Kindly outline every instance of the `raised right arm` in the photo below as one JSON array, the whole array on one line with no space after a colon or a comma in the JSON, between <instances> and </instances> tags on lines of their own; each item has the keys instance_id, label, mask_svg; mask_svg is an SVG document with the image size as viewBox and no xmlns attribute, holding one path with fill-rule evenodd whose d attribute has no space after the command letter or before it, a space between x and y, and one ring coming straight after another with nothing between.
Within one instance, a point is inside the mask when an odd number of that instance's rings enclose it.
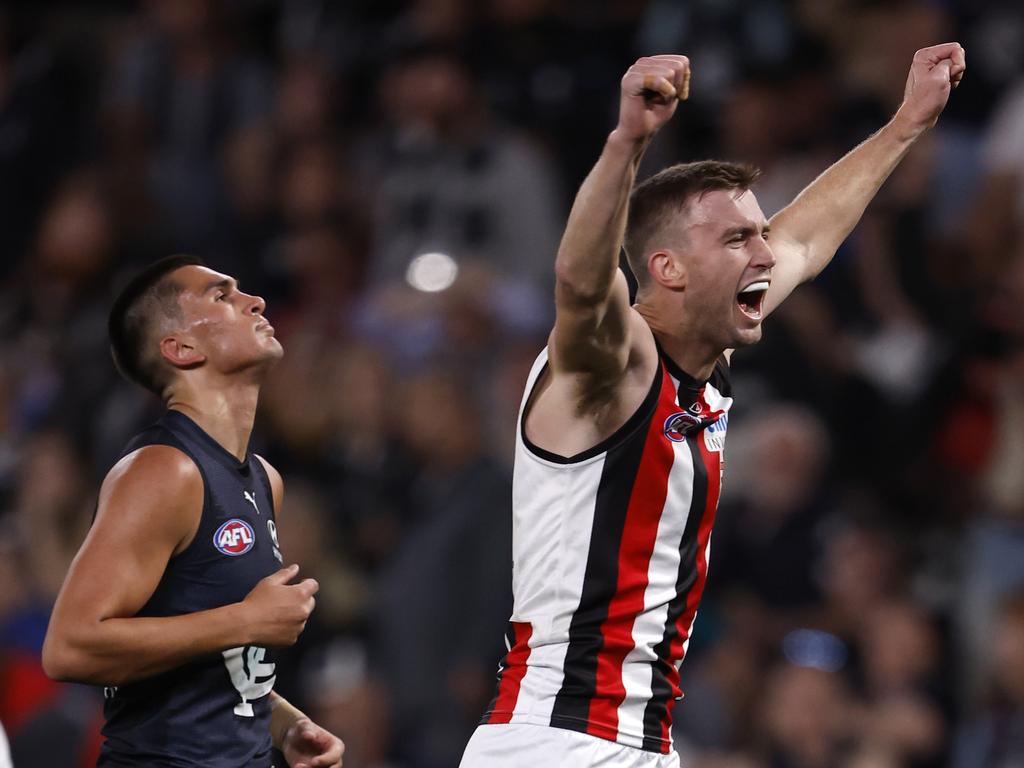
<instances>
[{"instance_id":1,"label":"raised right arm","mask_svg":"<svg viewBox=\"0 0 1024 768\"><path fill-rule=\"evenodd\" d=\"M630 311L626 278L618 271L619 255L625 231L629 198L643 153L652 136L673 114L688 77L689 63L684 56L656 56L639 59L622 78L619 123L608 139L600 158L577 193L556 260L556 323L550 339L550 358L553 372L596 376L603 382L611 381L625 373L630 351Z\"/></svg>"},{"instance_id":2,"label":"raised right arm","mask_svg":"<svg viewBox=\"0 0 1024 768\"><path fill-rule=\"evenodd\" d=\"M263 579L242 602L196 613L167 617L140 617L136 615L155 590L172 555L187 546L199 524L204 494L202 478L194 463L180 451L167 446L151 445L134 452L117 463L103 483L95 522L70 568L52 614L43 649L43 670L55 679L106 685L117 685L158 674L205 654L248 644L283 645L294 643L312 609L316 582L308 580L296 585L286 584L298 573L295 565Z\"/></svg>"}]
</instances>

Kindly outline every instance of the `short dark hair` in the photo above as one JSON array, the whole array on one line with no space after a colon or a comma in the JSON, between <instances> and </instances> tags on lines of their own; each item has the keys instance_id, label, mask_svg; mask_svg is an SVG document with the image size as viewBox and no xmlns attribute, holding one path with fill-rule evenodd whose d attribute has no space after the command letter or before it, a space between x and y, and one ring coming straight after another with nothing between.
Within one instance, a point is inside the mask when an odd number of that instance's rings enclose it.
<instances>
[{"instance_id":1,"label":"short dark hair","mask_svg":"<svg viewBox=\"0 0 1024 768\"><path fill-rule=\"evenodd\" d=\"M760 170L752 165L713 160L704 160L695 162L677 164L664 169L636 186L630 197L628 218L624 246L629 265L641 286L647 282L648 276L644 258L650 245L651 237L659 231L671 215L679 213L693 195L699 197L706 192L717 190L748 190L761 174Z\"/></svg>"},{"instance_id":2,"label":"short dark hair","mask_svg":"<svg viewBox=\"0 0 1024 768\"><path fill-rule=\"evenodd\" d=\"M168 277L173 271L186 266L206 266L198 257L187 255L174 255L154 261L130 280L114 301L108 320L108 332L113 360L119 372L128 379L161 396L169 381L168 373L160 363L160 358L150 346L150 337L159 313L168 318L179 319L183 317L178 301L183 286Z\"/></svg>"}]
</instances>

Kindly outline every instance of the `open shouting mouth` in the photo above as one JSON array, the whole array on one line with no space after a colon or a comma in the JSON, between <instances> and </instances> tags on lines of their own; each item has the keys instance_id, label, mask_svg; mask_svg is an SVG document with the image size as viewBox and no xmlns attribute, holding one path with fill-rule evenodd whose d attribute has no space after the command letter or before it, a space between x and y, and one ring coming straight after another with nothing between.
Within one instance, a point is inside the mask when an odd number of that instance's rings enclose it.
<instances>
[{"instance_id":1,"label":"open shouting mouth","mask_svg":"<svg viewBox=\"0 0 1024 768\"><path fill-rule=\"evenodd\" d=\"M766 280L759 280L749 284L737 294L737 303L742 313L749 318L753 320L761 320L763 303L766 294L770 283Z\"/></svg>"}]
</instances>

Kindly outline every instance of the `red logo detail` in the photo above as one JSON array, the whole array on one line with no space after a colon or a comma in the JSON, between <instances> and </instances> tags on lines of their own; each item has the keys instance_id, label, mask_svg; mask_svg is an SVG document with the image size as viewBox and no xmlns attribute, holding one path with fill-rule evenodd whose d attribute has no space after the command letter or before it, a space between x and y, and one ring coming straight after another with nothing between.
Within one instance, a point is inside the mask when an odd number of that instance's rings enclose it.
<instances>
[{"instance_id":1,"label":"red logo detail","mask_svg":"<svg viewBox=\"0 0 1024 768\"><path fill-rule=\"evenodd\" d=\"M213 542L218 551L226 555L233 556L243 555L252 549L255 543L255 537L253 529L247 522L239 519L231 519L220 526L214 535Z\"/></svg>"}]
</instances>

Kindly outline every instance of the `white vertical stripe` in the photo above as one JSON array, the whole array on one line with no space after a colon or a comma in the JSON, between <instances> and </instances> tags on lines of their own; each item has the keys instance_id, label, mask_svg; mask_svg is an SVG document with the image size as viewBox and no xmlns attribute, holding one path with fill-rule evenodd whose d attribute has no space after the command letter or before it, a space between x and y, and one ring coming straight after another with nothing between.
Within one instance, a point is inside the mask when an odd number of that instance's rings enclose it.
<instances>
[{"instance_id":1,"label":"white vertical stripe","mask_svg":"<svg viewBox=\"0 0 1024 768\"><path fill-rule=\"evenodd\" d=\"M618 710L620 733L643 733L643 718L647 703L652 694L651 685L651 662L657 658L653 649L663 638L670 600L675 599L680 557L679 546L686 526L692 493L694 471L692 455L686 442L673 443L675 458L668 478L666 499L660 519L653 553L648 568L648 583L644 598L644 611L635 620L632 634L634 647L626 656L623 666L623 679L626 695Z\"/></svg>"},{"instance_id":2,"label":"white vertical stripe","mask_svg":"<svg viewBox=\"0 0 1024 768\"><path fill-rule=\"evenodd\" d=\"M581 599L593 529L597 494L605 462L604 453L596 460L554 471L537 462L519 460L513 484L514 508L513 546L514 560L513 586L515 598L513 621L529 621L533 626L528 670L522 682L516 712L532 719L550 717L555 695L562 686L564 662L568 648L570 623ZM523 721L513 716L513 722Z\"/></svg>"}]
</instances>

